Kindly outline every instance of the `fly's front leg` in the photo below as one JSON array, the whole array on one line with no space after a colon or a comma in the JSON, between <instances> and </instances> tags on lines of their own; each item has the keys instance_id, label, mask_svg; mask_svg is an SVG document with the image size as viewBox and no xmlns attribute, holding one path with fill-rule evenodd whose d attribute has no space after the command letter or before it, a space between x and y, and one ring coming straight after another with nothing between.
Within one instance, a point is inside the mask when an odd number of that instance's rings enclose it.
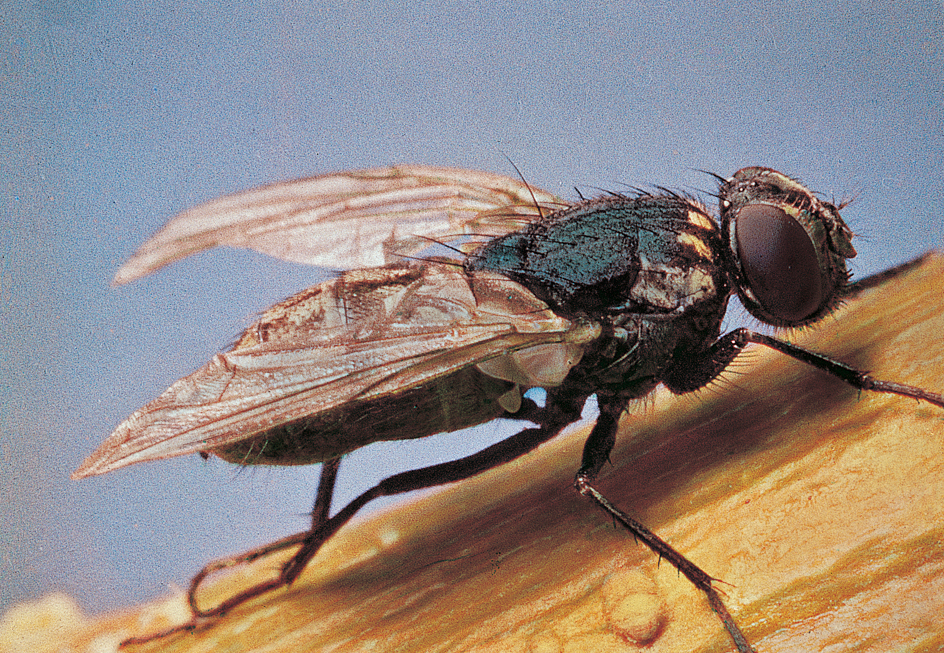
<instances>
[{"instance_id":1,"label":"fly's front leg","mask_svg":"<svg viewBox=\"0 0 944 653\"><path fill-rule=\"evenodd\" d=\"M593 481L605 463L614 445L619 418L625 408L625 398L618 396L599 396L600 415L585 444L581 466L576 476L575 485L579 493L589 498L601 509L631 532L637 539L641 540L660 558L668 561L697 587L705 593L712 608L720 618L740 653L753 653L753 649L724 605L718 593L711 584L715 580L641 523L618 508L593 486Z\"/></svg>"},{"instance_id":2,"label":"fly's front leg","mask_svg":"<svg viewBox=\"0 0 944 653\"><path fill-rule=\"evenodd\" d=\"M925 401L944 408L944 395L901 383L879 380L864 372L824 355L809 351L787 342L745 329L739 329L731 333L745 343L750 342L764 345L830 374L860 390L889 393Z\"/></svg>"},{"instance_id":3,"label":"fly's front leg","mask_svg":"<svg viewBox=\"0 0 944 653\"><path fill-rule=\"evenodd\" d=\"M722 336L712 345L707 356L690 358L691 364L682 361L669 371L664 380L665 385L676 394L693 391L706 385L720 374L742 349L752 343L766 346L827 373L860 390L888 393L926 401L944 408L944 395L905 384L877 379L866 373L827 356L812 352L782 340L744 328L738 328Z\"/></svg>"}]
</instances>

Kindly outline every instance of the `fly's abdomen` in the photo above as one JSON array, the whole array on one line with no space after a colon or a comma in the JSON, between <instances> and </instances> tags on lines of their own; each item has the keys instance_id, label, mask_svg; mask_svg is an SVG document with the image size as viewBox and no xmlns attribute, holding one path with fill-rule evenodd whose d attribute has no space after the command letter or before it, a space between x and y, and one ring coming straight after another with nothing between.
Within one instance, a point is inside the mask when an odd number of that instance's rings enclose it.
<instances>
[{"instance_id":1,"label":"fly's abdomen","mask_svg":"<svg viewBox=\"0 0 944 653\"><path fill-rule=\"evenodd\" d=\"M208 451L227 461L244 465L300 465L317 463L339 456L376 441L424 438L438 433L454 431L487 422L506 414L503 397L517 392L515 384L490 377L471 367L400 393L362 401L353 401L326 412L296 420L226 446Z\"/></svg>"}]
</instances>

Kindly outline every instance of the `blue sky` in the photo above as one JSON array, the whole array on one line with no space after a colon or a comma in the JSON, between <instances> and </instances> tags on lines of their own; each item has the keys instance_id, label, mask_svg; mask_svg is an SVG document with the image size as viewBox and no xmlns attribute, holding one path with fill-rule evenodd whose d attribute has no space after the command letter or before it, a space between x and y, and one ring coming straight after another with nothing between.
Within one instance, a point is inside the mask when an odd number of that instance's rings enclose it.
<instances>
[{"instance_id":1,"label":"blue sky","mask_svg":"<svg viewBox=\"0 0 944 653\"><path fill-rule=\"evenodd\" d=\"M856 199L843 215L859 237L853 271L865 275L944 244L944 10L940 3L829 3L510 3L490 2L342 3L335 8L283 3L116 2L6 3L0 9L0 212L0 574L0 607L62 589L94 612L163 595L170 583L183 586L205 562L304 528L319 468L244 470L193 456L129 468L76 483L67 476L122 418L225 347L268 305L325 277L328 271L281 263L251 253L220 250L189 259L124 288L109 287L118 264L174 213L202 200L279 179L406 161L513 173L508 156L531 182L566 197L629 184L712 190L713 182L700 169L727 175L746 165L767 165L800 178L827 197ZM353 453L342 467L338 503L390 473L473 451L500 437L502 425L489 425L472 434L378 445Z\"/></svg>"}]
</instances>

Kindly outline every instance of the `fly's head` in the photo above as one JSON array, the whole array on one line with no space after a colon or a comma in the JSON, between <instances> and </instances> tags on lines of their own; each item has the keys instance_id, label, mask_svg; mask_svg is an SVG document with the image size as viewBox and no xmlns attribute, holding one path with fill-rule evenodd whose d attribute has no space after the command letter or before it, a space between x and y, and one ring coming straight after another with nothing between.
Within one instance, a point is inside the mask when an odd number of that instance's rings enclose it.
<instances>
[{"instance_id":1,"label":"fly's head","mask_svg":"<svg viewBox=\"0 0 944 653\"><path fill-rule=\"evenodd\" d=\"M750 167L742 169L721 183L719 194L721 225L729 271L743 305L755 317L770 325L791 327L805 325L820 319L836 306L849 277L845 261L857 255L851 243L852 233L843 221L836 206L820 199L799 182L769 168Z\"/></svg>"}]
</instances>

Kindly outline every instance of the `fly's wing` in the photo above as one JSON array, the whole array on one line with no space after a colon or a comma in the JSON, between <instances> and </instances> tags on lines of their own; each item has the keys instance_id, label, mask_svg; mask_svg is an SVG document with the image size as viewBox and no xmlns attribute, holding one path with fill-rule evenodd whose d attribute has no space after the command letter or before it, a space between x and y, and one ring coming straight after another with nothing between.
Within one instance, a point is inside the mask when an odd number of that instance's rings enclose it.
<instances>
[{"instance_id":1,"label":"fly's wing","mask_svg":"<svg viewBox=\"0 0 944 653\"><path fill-rule=\"evenodd\" d=\"M453 266L430 263L351 271L273 306L242 337L230 352L216 355L206 366L178 381L156 399L129 417L72 476L77 478L104 473L132 463L203 451L236 442L290 421L329 410L345 403L392 394L433 380L460 369L523 350L546 348L556 343L573 352L561 371L560 379L577 362L585 344L600 335L598 325L576 324L556 315L524 287L498 274L481 273L470 276Z\"/></svg>"},{"instance_id":2,"label":"fly's wing","mask_svg":"<svg viewBox=\"0 0 944 653\"><path fill-rule=\"evenodd\" d=\"M117 271L115 283L122 284L147 275L172 262L213 247L224 245L252 249L284 260L342 269L383 265L399 255L410 256L429 246L429 239L440 240L465 234L478 234L492 237L515 231L561 203L555 196L510 177L485 172L413 165L403 165L325 175L269 185L209 201L176 215Z\"/></svg>"}]
</instances>

